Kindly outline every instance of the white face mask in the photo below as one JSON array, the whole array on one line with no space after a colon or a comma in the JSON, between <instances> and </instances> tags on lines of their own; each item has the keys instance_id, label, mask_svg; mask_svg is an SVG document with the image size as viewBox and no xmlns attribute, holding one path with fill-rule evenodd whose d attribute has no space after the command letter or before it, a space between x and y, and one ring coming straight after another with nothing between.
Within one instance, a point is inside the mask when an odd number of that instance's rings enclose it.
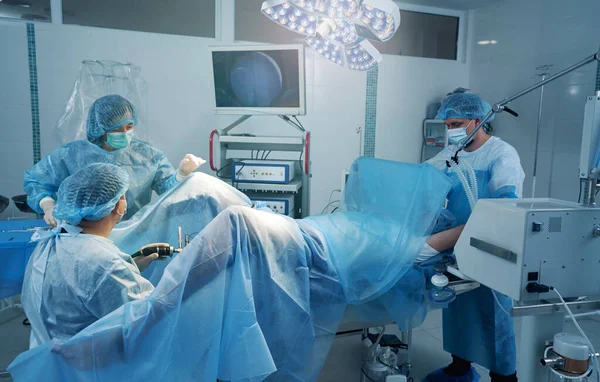
<instances>
[{"instance_id":1,"label":"white face mask","mask_svg":"<svg viewBox=\"0 0 600 382\"><path fill-rule=\"evenodd\" d=\"M457 146L464 140L465 140L468 135L466 131L473 121L472 121L465 127L464 127L448 129L448 137L449 143L454 145Z\"/></svg>"}]
</instances>

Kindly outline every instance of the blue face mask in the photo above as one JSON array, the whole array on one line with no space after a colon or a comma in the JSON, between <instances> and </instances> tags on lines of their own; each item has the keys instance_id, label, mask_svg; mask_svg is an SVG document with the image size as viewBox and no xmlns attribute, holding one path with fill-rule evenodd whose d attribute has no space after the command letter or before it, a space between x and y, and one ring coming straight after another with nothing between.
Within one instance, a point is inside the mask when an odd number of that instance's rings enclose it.
<instances>
[{"instance_id":1,"label":"blue face mask","mask_svg":"<svg viewBox=\"0 0 600 382\"><path fill-rule=\"evenodd\" d=\"M449 143L456 146L460 144L467 136L466 132L466 128L462 127L463 128L457 128L449 129L448 132L448 137Z\"/></svg>"},{"instance_id":2,"label":"blue face mask","mask_svg":"<svg viewBox=\"0 0 600 382\"><path fill-rule=\"evenodd\" d=\"M122 149L128 147L133 137L133 131L125 132L118 132L108 133L107 136L106 144L115 149Z\"/></svg>"},{"instance_id":3,"label":"blue face mask","mask_svg":"<svg viewBox=\"0 0 600 382\"><path fill-rule=\"evenodd\" d=\"M463 141L465 140L468 135L467 133L467 129L470 125L472 121L465 127L462 127L458 128L448 129L448 140L450 144L457 146Z\"/></svg>"}]
</instances>

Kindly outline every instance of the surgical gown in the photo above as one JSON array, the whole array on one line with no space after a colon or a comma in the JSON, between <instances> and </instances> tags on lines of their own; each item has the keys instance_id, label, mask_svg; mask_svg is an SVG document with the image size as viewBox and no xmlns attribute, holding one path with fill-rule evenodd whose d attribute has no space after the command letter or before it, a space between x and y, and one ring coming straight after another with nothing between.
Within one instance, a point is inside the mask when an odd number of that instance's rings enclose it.
<instances>
[{"instance_id":1,"label":"surgical gown","mask_svg":"<svg viewBox=\"0 0 600 382\"><path fill-rule=\"evenodd\" d=\"M454 355L473 362L501 375L510 375L516 372L516 349L513 319L503 311L509 311L512 306L512 300L506 296L495 293L502 307L498 306L491 289L483 286L472 291L459 295L443 313L444 333L444 349ZM467 160L473 167L476 174L479 198L521 198L524 175L519 156L514 148L497 137L492 137L474 152L459 152L459 160ZM446 172L454 185L448 197L448 210L456 217L458 224L465 224L470 216L471 210L462 185L453 169L447 170L446 162L454 153L448 147L428 162Z\"/></svg>"},{"instance_id":2,"label":"surgical gown","mask_svg":"<svg viewBox=\"0 0 600 382\"><path fill-rule=\"evenodd\" d=\"M314 381L320 372L347 304L368 305L373 313L384 312L400 322L405 321L424 302L423 277L413 264L435 222L451 185L448 178L429 165L412 165L362 158L353 164L345 199L348 212L297 220L244 205L230 206L216 216L187 247L170 262L152 294L146 299L130 302L86 328L66 342L53 340L20 355L8 369L16 381L43 378L51 380L165 380ZM162 214L144 214L148 220L161 216L169 218L159 223L169 225L174 216L168 210L178 211L183 204L174 203ZM189 186L185 181L170 196ZM203 198L196 198L189 205L189 209ZM415 304L405 304L407 294ZM145 222L141 220L130 224L134 227ZM218 194L207 198L219 200ZM230 192L231 202L237 198Z\"/></svg>"},{"instance_id":3,"label":"surgical gown","mask_svg":"<svg viewBox=\"0 0 600 382\"><path fill-rule=\"evenodd\" d=\"M74 141L60 147L25 172L24 188L28 196L28 205L38 213L43 213L39 205L40 201L45 197L50 197L55 200L58 188L64 179L78 170L92 163L110 163L121 167L128 173L130 181L129 188L126 194L128 209L124 219L128 219L151 201L152 190L161 195L178 183L175 170L162 152L145 142L134 139L128 147L120 150L108 151L86 140Z\"/></svg>"},{"instance_id":4,"label":"surgical gown","mask_svg":"<svg viewBox=\"0 0 600 382\"><path fill-rule=\"evenodd\" d=\"M39 241L26 270L22 300L25 312L32 324L30 347L36 346L53 338L64 341L70 338L94 322L108 314L127 302L147 297L154 289L150 282L143 278L130 256L123 253L109 240L100 236L83 234L79 227L65 226L46 233Z\"/></svg>"}]
</instances>

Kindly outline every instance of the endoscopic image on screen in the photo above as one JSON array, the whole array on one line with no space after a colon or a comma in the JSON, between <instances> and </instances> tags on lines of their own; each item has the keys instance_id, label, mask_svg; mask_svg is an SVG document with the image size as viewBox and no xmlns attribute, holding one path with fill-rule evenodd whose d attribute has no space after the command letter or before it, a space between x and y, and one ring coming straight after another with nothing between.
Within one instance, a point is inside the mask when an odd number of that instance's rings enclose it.
<instances>
[{"instance_id":1,"label":"endoscopic image on screen","mask_svg":"<svg viewBox=\"0 0 600 382\"><path fill-rule=\"evenodd\" d=\"M213 65L216 103L216 108L289 108L300 107L300 93L298 55L298 50L265 50L261 51L213 51Z\"/></svg>"}]
</instances>

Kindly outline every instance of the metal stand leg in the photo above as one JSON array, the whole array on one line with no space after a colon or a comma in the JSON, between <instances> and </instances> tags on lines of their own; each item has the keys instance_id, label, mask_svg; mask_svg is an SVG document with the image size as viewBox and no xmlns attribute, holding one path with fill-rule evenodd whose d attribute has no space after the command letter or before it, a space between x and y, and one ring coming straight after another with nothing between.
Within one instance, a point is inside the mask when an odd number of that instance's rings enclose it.
<instances>
[{"instance_id":1,"label":"metal stand leg","mask_svg":"<svg viewBox=\"0 0 600 382\"><path fill-rule=\"evenodd\" d=\"M540 360L543 356L546 341L552 341L555 334L562 332L564 328L565 315L562 312L557 314L529 316L522 317L522 325L520 345L519 367L518 374L519 380L526 381L537 381L541 382L549 380L549 370L541 365Z\"/></svg>"},{"instance_id":2,"label":"metal stand leg","mask_svg":"<svg viewBox=\"0 0 600 382\"><path fill-rule=\"evenodd\" d=\"M398 365L406 376L409 377L412 366L411 357L412 333L412 328L407 330L402 330L400 339L406 346L405 357L405 361L402 365Z\"/></svg>"}]
</instances>

